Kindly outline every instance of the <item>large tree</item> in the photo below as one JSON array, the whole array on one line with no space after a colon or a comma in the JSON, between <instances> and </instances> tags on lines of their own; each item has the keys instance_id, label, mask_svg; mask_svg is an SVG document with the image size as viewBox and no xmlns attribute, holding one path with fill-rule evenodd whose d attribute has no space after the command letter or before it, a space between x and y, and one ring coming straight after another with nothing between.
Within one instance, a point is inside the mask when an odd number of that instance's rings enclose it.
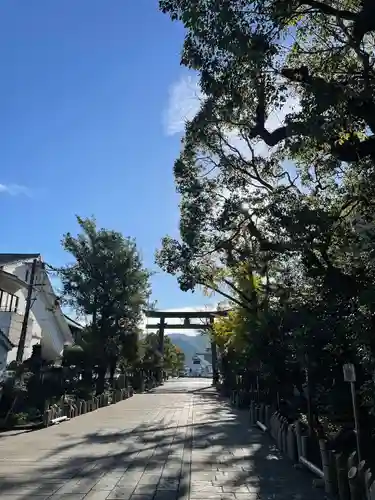
<instances>
[{"instance_id":1,"label":"large tree","mask_svg":"<svg viewBox=\"0 0 375 500\"><path fill-rule=\"evenodd\" d=\"M181 63L197 72L203 96L200 110L192 121L186 124L182 150L174 168L177 189L181 196L180 240L165 237L157 258L159 265L168 272L177 276L182 289L187 290L202 284L220 292L253 318L268 318L263 333L275 335L276 347L278 331L293 335L292 356L315 377L315 401L318 406L328 394L342 392L341 364L349 360L357 363L362 392L362 404L371 405L368 389L375 363L375 305L374 226L375 146L374 2L357 0L160 0L160 9L185 25L186 33ZM239 286L236 274L245 262L248 287ZM254 279L262 282L262 293L254 293ZM262 346L267 359L266 341Z\"/></svg>"},{"instance_id":2,"label":"large tree","mask_svg":"<svg viewBox=\"0 0 375 500\"><path fill-rule=\"evenodd\" d=\"M112 377L120 359L131 361L136 357L139 325L142 319L143 310L146 306L150 295L150 273L144 267L135 240L125 237L117 231L97 228L95 219L76 217L81 231L76 237L67 232L62 241L63 248L74 258L73 262L60 269L59 274L62 284L63 297L66 303L80 314L84 315L89 324L85 331L83 342L86 350L90 351L92 362L98 364L100 382L104 382L105 374L109 369Z\"/></svg>"},{"instance_id":3,"label":"large tree","mask_svg":"<svg viewBox=\"0 0 375 500\"><path fill-rule=\"evenodd\" d=\"M178 274L183 289L193 288L198 282L212 282L212 271L220 264L227 264L261 250L263 258L253 265L260 267L273 256L286 251L301 252L310 263L337 276L329 255L330 248L342 235L339 230L341 220L350 216L371 217L374 173L374 91L373 57L374 39L371 23L365 21L371 3L358 1L318 1L196 0L160 0L161 9L182 22L187 30L181 63L198 72L204 97L199 113L186 127L182 153L175 164L175 178L181 197L181 242L165 238L158 260L164 269Z\"/></svg>"}]
</instances>

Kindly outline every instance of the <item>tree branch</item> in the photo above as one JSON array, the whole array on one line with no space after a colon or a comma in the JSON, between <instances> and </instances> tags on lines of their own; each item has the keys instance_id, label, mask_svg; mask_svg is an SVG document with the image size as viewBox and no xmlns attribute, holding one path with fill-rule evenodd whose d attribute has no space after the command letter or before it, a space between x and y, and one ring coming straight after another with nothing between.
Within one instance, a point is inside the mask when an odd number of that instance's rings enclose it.
<instances>
[{"instance_id":1,"label":"tree branch","mask_svg":"<svg viewBox=\"0 0 375 500\"><path fill-rule=\"evenodd\" d=\"M254 310L250 308L244 303L226 293L213 285L212 284L208 284L204 282L197 282L197 284L203 286L203 287L211 289L212 291L221 295L241 308L246 310L254 314Z\"/></svg>"},{"instance_id":2,"label":"tree branch","mask_svg":"<svg viewBox=\"0 0 375 500\"><path fill-rule=\"evenodd\" d=\"M236 294L244 300L247 301L250 305L254 300L254 296L253 298L248 296L243 292L229 280L225 278L224 277L223 281L226 285L230 287Z\"/></svg>"},{"instance_id":3,"label":"tree branch","mask_svg":"<svg viewBox=\"0 0 375 500\"><path fill-rule=\"evenodd\" d=\"M246 141L248 147L252 155L251 167L253 168L255 174L252 174L244 168L243 168L238 165L232 167L237 170L254 181L260 182L258 183L262 186L258 186L273 192L273 186L268 183L268 182L261 178L255 164L254 151L250 145L248 141ZM239 149L232 145L216 127L216 132L219 138L229 150L231 150L240 160L244 165L248 166L250 164L244 157L239 150ZM229 159L224 154L221 146L221 149L218 153L222 159L225 156L225 160ZM243 137L241 133L239 134Z\"/></svg>"},{"instance_id":4,"label":"tree branch","mask_svg":"<svg viewBox=\"0 0 375 500\"><path fill-rule=\"evenodd\" d=\"M356 21L358 14L352 12L348 10L337 9L331 6L316 0L302 0L301 5L305 5L313 8L324 14L325 14L351 21Z\"/></svg>"}]
</instances>

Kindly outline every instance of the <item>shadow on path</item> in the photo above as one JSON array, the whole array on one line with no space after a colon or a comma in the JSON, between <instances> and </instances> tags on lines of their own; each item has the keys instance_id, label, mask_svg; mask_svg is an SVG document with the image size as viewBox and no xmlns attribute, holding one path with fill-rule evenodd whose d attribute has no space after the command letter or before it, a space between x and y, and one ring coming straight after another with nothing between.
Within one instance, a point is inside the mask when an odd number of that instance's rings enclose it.
<instances>
[{"instance_id":1,"label":"shadow on path","mask_svg":"<svg viewBox=\"0 0 375 500\"><path fill-rule=\"evenodd\" d=\"M202 388L189 385L190 390L182 394L175 391L176 385L167 382L162 392L159 387L154 393L135 396L131 410L127 401L118 404L112 410L124 415L123 429L105 428L106 409L97 411L102 420L96 427L73 438L69 438L68 423L59 428L60 435L66 435L67 442L61 444L51 452L47 451L40 462L24 465L19 457L16 468L12 469L12 459L0 461L0 496L2 500L52 499L81 500L123 499L146 500L208 500L212 499L223 500L292 500L316 500L324 498L322 491L312 489L312 477L308 474L294 469L291 463L282 457L268 437L248 426L248 412L235 410L210 387ZM139 413L139 424L130 427L126 425L126 417L130 411ZM43 431L36 433L43 440ZM147 411L142 410L147 404Z\"/></svg>"}]
</instances>

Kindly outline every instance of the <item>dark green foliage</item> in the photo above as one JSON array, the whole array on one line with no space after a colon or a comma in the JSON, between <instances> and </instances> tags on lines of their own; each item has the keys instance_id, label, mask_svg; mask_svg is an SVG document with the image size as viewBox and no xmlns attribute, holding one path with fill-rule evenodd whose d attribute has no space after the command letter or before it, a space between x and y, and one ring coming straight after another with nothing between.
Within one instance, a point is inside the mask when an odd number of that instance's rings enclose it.
<instances>
[{"instance_id":1,"label":"dark green foliage","mask_svg":"<svg viewBox=\"0 0 375 500\"><path fill-rule=\"evenodd\" d=\"M140 366L142 370L156 376L158 369L162 369L169 374L176 375L183 369L185 357L181 349L174 344L168 336L164 336L164 352L160 352L159 338L159 334L151 333L145 336L141 341L140 345L141 355L141 361Z\"/></svg>"},{"instance_id":2,"label":"dark green foliage","mask_svg":"<svg viewBox=\"0 0 375 500\"><path fill-rule=\"evenodd\" d=\"M66 353L66 363L78 364L84 371L84 380L91 380L93 370L96 366L98 392L102 392L104 388L105 374L109 372L111 382L120 363L125 366L136 362L138 355L138 326L142 318L142 313L147 304L150 293L149 281L150 273L143 268L142 261L134 240L125 237L118 232L97 228L94 219L83 219L76 217L82 231L76 238L69 233L64 236L63 247L75 258L73 263L58 270L63 286L63 296L65 303L73 307L89 321L78 342L81 350L74 351L75 347Z\"/></svg>"},{"instance_id":3,"label":"dark green foliage","mask_svg":"<svg viewBox=\"0 0 375 500\"><path fill-rule=\"evenodd\" d=\"M351 418L349 388L343 381L342 364L350 361L356 365L362 417L374 413L375 327L375 262L374 258L375 214L375 74L374 70L375 24L369 20L374 3L357 0L303 0L299 1L261 0L160 0L161 10L183 23L186 31L181 63L197 72L204 97L200 111L186 127L181 154L175 164L176 185L181 197L180 241L166 237L156 259L164 270L176 276L184 291L201 285L222 294L243 316L241 331L246 330L248 348L245 357L228 344L223 356L228 372L239 374L250 360L259 362L250 372L261 374L263 389L276 390L287 399L298 393L305 404L308 387L314 412L328 421ZM236 273L245 262L248 274L240 282ZM253 286L255 276L260 282Z\"/></svg>"}]
</instances>

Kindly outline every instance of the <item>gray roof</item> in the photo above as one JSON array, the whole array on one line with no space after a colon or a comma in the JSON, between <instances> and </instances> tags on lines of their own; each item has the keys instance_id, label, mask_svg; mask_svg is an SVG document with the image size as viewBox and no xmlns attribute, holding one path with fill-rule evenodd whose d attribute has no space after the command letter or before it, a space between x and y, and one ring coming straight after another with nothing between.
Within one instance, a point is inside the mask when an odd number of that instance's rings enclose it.
<instances>
[{"instance_id":1,"label":"gray roof","mask_svg":"<svg viewBox=\"0 0 375 500\"><path fill-rule=\"evenodd\" d=\"M15 346L4 333L0 330L0 342L3 344L7 351L8 351L15 347Z\"/></svg>"},{"instance_id":2,"label":"gray roof","mask_svg":"<svg viewBox=\"0 0 375 500\"><path fill-rule=\"evenodd\" d=\"M0 253L0 267L4 265L19 261L33 259L41 257L39 253Z\"/></svg>"}]
</instances>

